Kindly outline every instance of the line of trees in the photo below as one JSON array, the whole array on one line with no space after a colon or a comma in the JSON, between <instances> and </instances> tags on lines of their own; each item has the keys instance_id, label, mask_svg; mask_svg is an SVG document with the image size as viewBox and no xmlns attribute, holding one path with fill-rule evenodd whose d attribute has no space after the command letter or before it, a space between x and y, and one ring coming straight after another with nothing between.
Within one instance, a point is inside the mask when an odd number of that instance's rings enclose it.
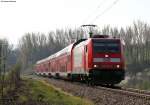
<instances>
[{"instance_id":1,"label":"line of trees","mask_svg":"<svg viewBox=\"0 0 150 105\"><path fill-rule=\"evenodd\" d=\"M65 47L71 43L72 39L76 39L76 40L80 39L84 37L85 32L79 28L75 29L63 29L49 32L49 34L47 35L40 33L27 33L20 39L19 44L20 59L24 67L25 68L29 66L30 65L35 64L36 61L46 57L60 50ZM108 26L106 26L99 30L95 30L95 32L97 32L100 34L106 34L114 37L118 37L122 39L125 43L125 50L126 62L129 72L130 73L137 74L135 73L140 72L145 68L143 67L148 67L150 63L150 25L149 25L146 23L139 21L135 22L134 22L132 26L129 26L125 28L120 28L120 29Z\"/></svg>"},{"instance_id":2,"label":"line of trees","mask_svg":"<svg viewBox=\"0 0 150 105\"><path fill-rule=\"evenodd\" d=\"M78 29L74 30L70 29L65 29L67 30L56 30L56 32L51 32L47 35L40 33L26 33L19 42L19 49L21 61L24 67L23 68L29 67L27 66L33 64L38 60L42 59L49 56L54 53L62 49L71 43L72 39L81 39L83 35L81 34L83 33L82 31Z\"/></svg>"}]
</instances>

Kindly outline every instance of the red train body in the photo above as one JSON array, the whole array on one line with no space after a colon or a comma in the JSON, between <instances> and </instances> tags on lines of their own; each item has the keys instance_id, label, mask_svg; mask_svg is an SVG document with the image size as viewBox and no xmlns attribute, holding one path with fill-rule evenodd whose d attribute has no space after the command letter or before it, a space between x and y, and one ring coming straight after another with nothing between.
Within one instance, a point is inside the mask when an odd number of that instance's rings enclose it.
<instances>
[{"instance_id":1,"label":"red train body","mask_svg":"<svg viewBox=\"0 0 150 105\"><path fill-rule=\"evenodd\" d=\"M102 84L116 84L120 82L120 81L124 79L125 71L125 62L123 52L123 45L120 39L114 38L110 38L106 36L94 36L96 37L86 39L82 39L72 44L58 52L48 57L37 62L35 66L35 72L42 75L49 76L54 76L58 78L63 78L71 80L82 80L95 83Z\"/></svg>"}]
</instances>

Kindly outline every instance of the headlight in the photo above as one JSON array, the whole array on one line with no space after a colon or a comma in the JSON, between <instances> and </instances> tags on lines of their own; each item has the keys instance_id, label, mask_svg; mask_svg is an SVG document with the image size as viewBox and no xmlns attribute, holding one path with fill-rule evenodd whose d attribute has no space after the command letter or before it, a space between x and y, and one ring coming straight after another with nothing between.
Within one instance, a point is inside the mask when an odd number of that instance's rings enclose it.
<instances>
[{"instance_id":1,"label":"headlight","mask_svg":"<svg viewBox=\"0 0 150 105\"><path fill-rule=\"evenodd\" d=\"M120 68L120 65L115 66L118 68Z\"/></svg>"},{"instance_id":2,"label":"headlight","mask_svg":"<svg viewBox=\"0 0 150 105\"><path fill-rule=\"evenodd\" d=\"M94 65L94 67L98 67L98 65Z\"/></svg>"}]
</instances>

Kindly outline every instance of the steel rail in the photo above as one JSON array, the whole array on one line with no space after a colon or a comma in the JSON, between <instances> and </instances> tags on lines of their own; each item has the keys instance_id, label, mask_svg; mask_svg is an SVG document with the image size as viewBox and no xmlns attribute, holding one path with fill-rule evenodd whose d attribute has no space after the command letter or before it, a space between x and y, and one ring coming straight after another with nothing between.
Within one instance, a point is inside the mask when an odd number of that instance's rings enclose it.
<instances>
[{"instance_id":1,"label":"steel rail","mask_svg":"<svg viewBox=\"0 0 150 105\"><path fill-rule=\"evenodd\" d=\"M119 89L117 88L118 89L105 87L98 86L94 88L102 90L104 90L112 92L121 94L135 97L142 98L147 99L145 100L150 100L150 92L145 90L134 89L130 88L121 88Z\"/></svg>"}]
</instances>

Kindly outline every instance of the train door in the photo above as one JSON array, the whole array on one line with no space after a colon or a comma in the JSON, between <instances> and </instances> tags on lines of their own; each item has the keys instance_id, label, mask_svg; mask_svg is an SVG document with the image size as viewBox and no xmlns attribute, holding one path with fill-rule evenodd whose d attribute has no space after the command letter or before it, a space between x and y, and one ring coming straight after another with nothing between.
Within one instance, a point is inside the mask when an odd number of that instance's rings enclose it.
<instances>
[{"instance_id":1,"label":"train door","mask_svg":"<svg viewBox=\"0 0 150 105\"><path fill-rule=\"evenodd\" d=\"M88 65L88 49L86 44L85 47L85 69L87 73Z\"/></svg>"}]
</instances>

